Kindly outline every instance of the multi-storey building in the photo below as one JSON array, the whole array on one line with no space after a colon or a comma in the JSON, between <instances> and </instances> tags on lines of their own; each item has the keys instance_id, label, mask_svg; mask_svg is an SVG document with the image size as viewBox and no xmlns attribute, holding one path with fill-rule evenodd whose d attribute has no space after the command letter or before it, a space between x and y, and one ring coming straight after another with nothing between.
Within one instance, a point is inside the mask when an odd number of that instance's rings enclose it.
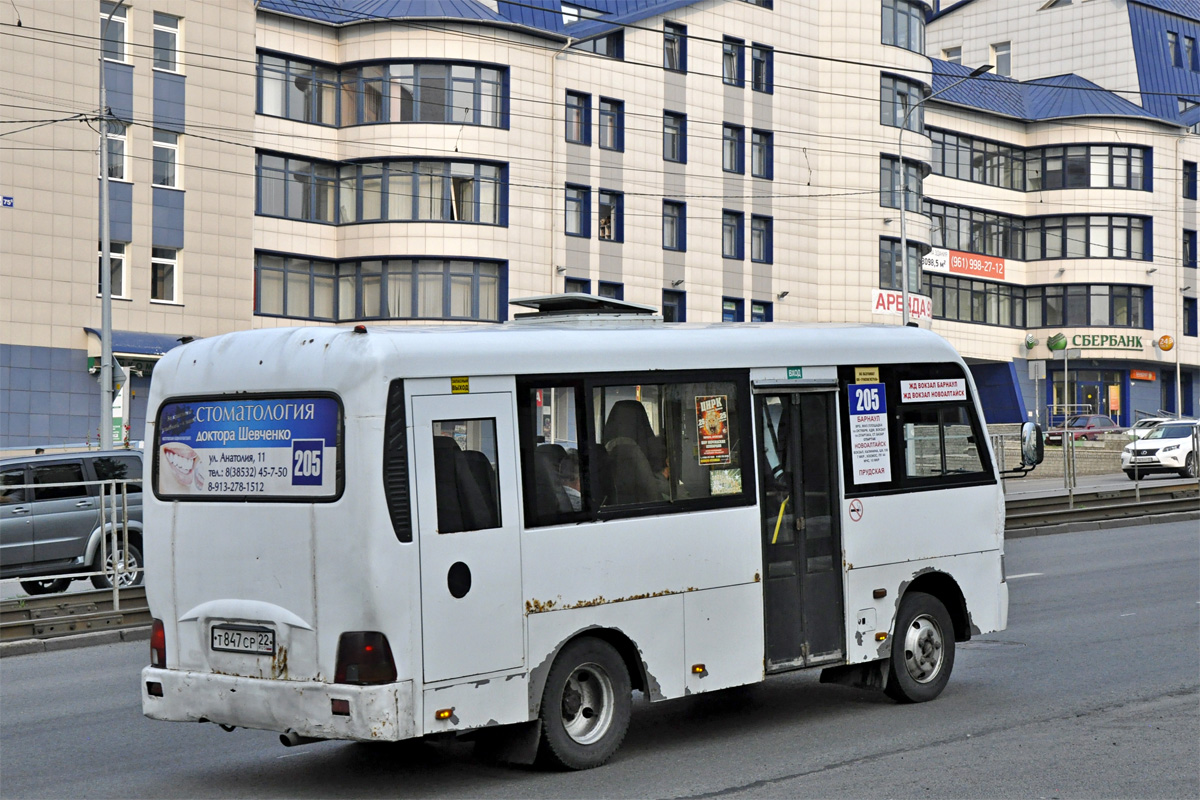
<instances>
[{"instance_id":1,"label":"multi-storey building","mask_svg":"<svg viewBox=\"0 0 1200 800\"><path fill-rule=\"evenodd\" d=\"M1181 326L1182 374L1195 384L1196 340L1186 338L1185 297L1165 284L1186 217L1173 217L1171 164L1182 125L1076 77L1051 86L971 78L955 87L960 68L926 56L926 5L908 0L760 2L415 0L136 0L90 4L63 1L13 6L13 19L0 19L0 277L0 448L96 440L100 413L93 368L99 352L97 279L98 65L107 76L115 351L133 375L122 393L123 414L139 439L147 380L157 354L186 338L275 325L506 320L509 298L581 290L656 306L670 322L773 321L899 323L901 174L905 175L907 259L916 320L949 337L971 361L994 422L1018 420L1047 402L1025 379L1026 337L1130 335L1147 342ZM1087 162L1142 175L1140 188L1111 185L1054 189L992 177L1040 159L1049 182L1055 146L1088 145ZM1141 356L1097 350L1098 368L1122 371L1116 415L1158 406L1170 354L1147 347ZM1108 254L1028 249L1053 247L1055 218L1068 242L1081 214L1086 230L1108 230ZM956 271L956 253L1005 259L1003 276ZM988 165L978 179L948 170L947 152L973 165L975 141ZM919 258L931 245L938 248L923 276ZM1143 367L1156 370L1153 383L1129 377ZM1076 319L1080 286L1087 311ZM1110 313L1099 319L1102 288Z\"/></svg>"}]
</instances>

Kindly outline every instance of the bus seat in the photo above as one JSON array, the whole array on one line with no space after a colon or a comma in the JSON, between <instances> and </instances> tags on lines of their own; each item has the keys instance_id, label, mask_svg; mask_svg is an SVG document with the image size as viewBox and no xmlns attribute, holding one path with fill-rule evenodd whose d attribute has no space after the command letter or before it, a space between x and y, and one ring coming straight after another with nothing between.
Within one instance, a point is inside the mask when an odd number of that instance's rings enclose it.
<instances>
[{"instance_id":1,"label":"bus seat","mask_svg":"<svg viewBox=\"0 0 1200 800\"><path fill-rule=\"evenodd\" d=\"M466 450L462 452L463 461L474 484L483 496L484 504L482 508L483 512L480 528L494 528L499 526L499 509L497 503L497 483L495 470L485 454L476 450Z\"/></svg>"},{"instance_id":2,"label":"bus seat","mask_svg":"<svg viewBox=\"0 0 1200 800\"><path fill-rule=\"evenodd\" d=\"M537 519L543 523L554 522L559 514L573 511L572 505L563 488L558 475L558 466L561 461L553 449L543 449L544 446L539 446L534 453L536 512Z\"/></svg>"},{"instance_id":3,"label":"bus seat","mask_svg":"<svg viewBox=\"0 0 1200 800\"><path fill-rule=\"evenodd\" d=\"M605 502L609 505L660 501L664 499L665 481L661 474L665 465L665 453L662 443L654 433L643 405L635 400L621 400L613 405L603 430L603 442L607 457L608 482L613 494Z\"/></svg>"},{"instance_id":4,"label":"bus seat","mask_svg":"<svg viewBox=\"0 0 1200 800\"><path fill-rule=\"evenodd\" d=\"M436 497L439 533L448 533L495 528L499 522L494 500L489 501L486 484L482 485L470 463L470 459L452 437L434 436L434 462ZM487 471L491 473L491 465L487 462ZM486 463L486 457L479 453Z\"/></svg>"}]
</instances>

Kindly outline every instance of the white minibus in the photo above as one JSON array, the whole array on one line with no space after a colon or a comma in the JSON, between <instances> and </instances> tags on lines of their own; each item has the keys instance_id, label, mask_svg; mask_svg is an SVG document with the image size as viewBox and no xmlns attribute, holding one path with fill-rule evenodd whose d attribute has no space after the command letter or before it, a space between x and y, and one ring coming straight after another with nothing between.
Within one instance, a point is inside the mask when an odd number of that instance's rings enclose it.
<instances>
[{"instance_id":1,"label":"white minibus","mask_svg":"<svg viewBox=\"0 0 1200 800\"><path fill-rule=\"evenodd\" d=\"M286 745L329 739L389 741L447 733L487 737L511 761L545 760L575 769L600 765L617 750L630 723L632 690L656 701L760 682L775 672L821 667L822 679L878 687L900 702L930 701L942 691L954 665L955 643L1006 626L1003 493L970 372L947 341L912 327L757 324L664 324L651 308L564 294L520 301L536 310L497 326L262 329L197 340L170 351L155 367L148 412L144 538L147 595L154 618L150 664L142 674L143 711L149 718L278 731Z\"/></svg>"}]
</instances>

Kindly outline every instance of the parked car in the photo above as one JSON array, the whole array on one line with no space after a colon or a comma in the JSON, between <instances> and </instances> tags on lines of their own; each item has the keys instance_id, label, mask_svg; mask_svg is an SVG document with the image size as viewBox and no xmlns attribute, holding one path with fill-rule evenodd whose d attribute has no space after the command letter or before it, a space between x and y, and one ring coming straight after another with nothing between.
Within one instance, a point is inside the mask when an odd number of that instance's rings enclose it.
<instances>
[{"instance_id":1,"label":"parked car","mask_svg":"<svg viewBox=\"0 0 1200 800\"><path fill-rule=\"evenodd\" d=\"M1176 420L1158 424L1144 438L1126 445L1121 454L1122 468L1131 481L1143 475L1159 472L1177 472L1181 477L1192 478L1197 477L1197 454L1195 450L1195 436L1200 422L1193 420Z\"/></svg>"},{"instance_id":2,"label":"parked car","mask_svg":"<svg viewBox=\"0 0 1200 800\"><path fill-rule=\"evenodd\" d=\"M21 578L21 587L30 595L64 591L74 578L41 579L44 575L106 571L90 579L97 588L111 588L117 565L123 563L127 571L142 568L142 505L141 501L142 455L139 451L118 450L51 454L0 459L0 578ZM103 548L100 540L106 528L111 531L111 509L103 526L101 516L100 481L128 479L125 499L128 510L128 551L119 534L115 552L110 538ZM121 586L140 585L143 573L126 571L120 575ZM121 528L120 483L117 487L118 532Z\"/></svg>"},{"instance_id":3,"label":"parked car","mask_svg":"<svg viewBox=\"0 0 1200 800\"><path fill-rule=\"evenodd\" d=\"M1104 415L1077 415L1068 418L1064 427L1053 428L1047 432L1045 441L1047 445L1061 445L1065 431L1070 431L1074 441L1083 439L1097 440L1101 434L1121 432L1122 428L1113 420L1109 417Z\"/></svg>"},{"instance_id":4,"label":"parked car","mask_svg":"<svg viewBox=\"0 0 1200 800\"><path fill-rule=\"evenodd\" d=\"M1175 417L1148 417L1138 420L1128 432L1130 438L1136 440L1143 438L1157 425L1163 422L1173 422L1178 419Z\"/></svg>"}]
</instances>

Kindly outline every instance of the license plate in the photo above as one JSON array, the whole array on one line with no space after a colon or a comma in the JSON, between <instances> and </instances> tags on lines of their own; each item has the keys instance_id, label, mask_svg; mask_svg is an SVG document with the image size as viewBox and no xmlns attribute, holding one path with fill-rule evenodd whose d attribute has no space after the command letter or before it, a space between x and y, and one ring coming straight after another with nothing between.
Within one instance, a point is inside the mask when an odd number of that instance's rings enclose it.
<instances>
[{"instance_id":1,"label":"license plate","mask_svg":"<svg viewBox=\"0 0 1200 800\"><path fill-rule=\"evenodd\" d=\"M1146 457L1136 457L1131 460L1135 463L1144 463L1157 462L1157 458L1153 456Z\"/></svg>"},{"instance_id":2,"label":"license plate","mask_svg":"<svg viewBox=\"0 0 1200 800\"><path fill-rule=\"evenodd\" d=\"M256 654L261 655L273 655L275 651L275 631L269 628L258 626L226 625L214 625L211 630L211 650Z\"/></svg>"}]
</instances>

